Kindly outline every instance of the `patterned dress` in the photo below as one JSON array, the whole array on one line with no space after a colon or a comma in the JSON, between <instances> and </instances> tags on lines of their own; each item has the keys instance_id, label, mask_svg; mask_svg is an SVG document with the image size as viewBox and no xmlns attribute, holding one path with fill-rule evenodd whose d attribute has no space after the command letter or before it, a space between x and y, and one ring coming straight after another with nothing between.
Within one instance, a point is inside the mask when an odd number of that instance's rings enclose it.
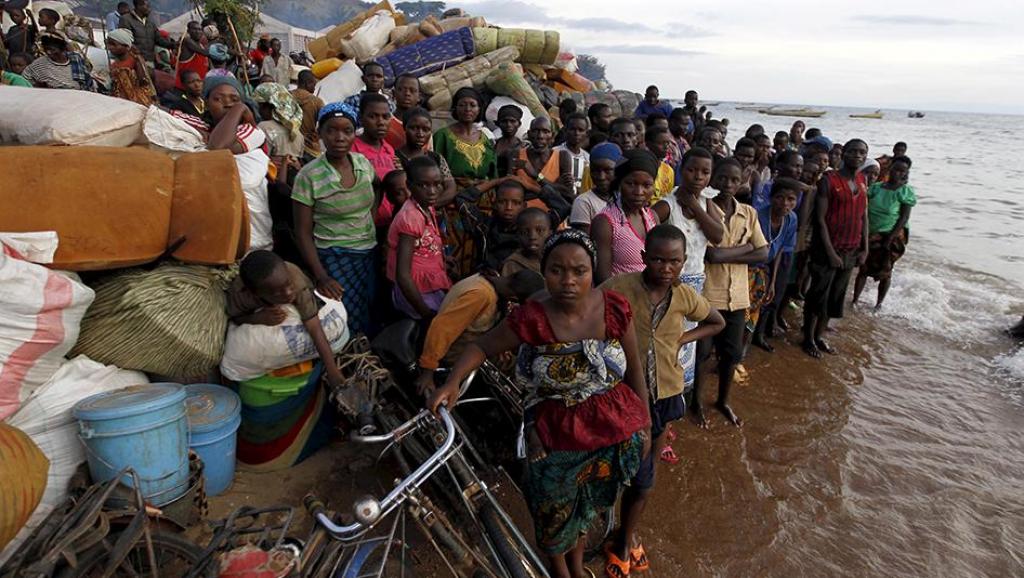
<instances>
[{"instance_id":1,"label":"patterned dress","mask_svg":"<svg viewBox=\"0 0 1024 578\"><path fill-rule=\"evenodd\" d=\"M644 402L622 381L626 367L626 356L620 341L631 320L630 306L623 295L604 290L606 339L558 342L542 304L531 301L513 311L508 318L508 325L523 342L516 363L516 380L527 393L526 406L527 430L535 432L546 452L545 457L529 462L525 493L535 526L537 544L547 553L558 554L571 549L601 511L614 506L620 488L631 480L640 466L643 442L640 431L650 425Z\"/></svg>"}]
</instances>

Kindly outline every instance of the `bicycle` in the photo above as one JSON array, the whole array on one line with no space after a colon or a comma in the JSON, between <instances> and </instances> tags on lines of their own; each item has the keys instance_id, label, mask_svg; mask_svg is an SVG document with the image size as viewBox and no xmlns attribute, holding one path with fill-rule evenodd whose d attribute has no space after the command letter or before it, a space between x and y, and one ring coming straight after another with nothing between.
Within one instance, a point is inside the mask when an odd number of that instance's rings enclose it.
<instances>
[{"instance_id":1,"label":"bicycle","mask_svg":"<svg viewBox=\"0 0 1024 578\"><path fill-rule=\"evenodd\" d=\"M404 577L407 564L406 528L410 520L438 556L446 569L456 578L550 578L541 560L501 506L491 489L476 473L463 456L455 422L447 408L440 408L438 417L425 410L396 425L397 418L385 410L378 416L388 432L380 435L351 435L352 440L361 443L388 443L381 456L392 452L404 474L383 498L366 497L357 501L353 508L351 521L342 520L315 496L307 496L303 503L315 520L316 525L301 556L302 575L310 578L371 576L380 578L396 570ZM463 509L455 510L443 508L426 494L425 485L443 470L455 483ZM415 464L408 459L423 449L407 451L418 444L434 448L426 459Z\"/></svg>"}]
</instances>

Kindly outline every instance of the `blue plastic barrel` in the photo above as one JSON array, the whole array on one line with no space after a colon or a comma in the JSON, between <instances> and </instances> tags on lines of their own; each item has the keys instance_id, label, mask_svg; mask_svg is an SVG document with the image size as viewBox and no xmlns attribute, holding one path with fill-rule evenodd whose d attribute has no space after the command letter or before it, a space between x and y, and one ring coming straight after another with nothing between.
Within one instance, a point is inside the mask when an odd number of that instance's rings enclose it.
<instances>
[{"instance_id":1,"label":"blue plastic barrel","mask_svg":"<svg viewBox=\"0 0 1024 578\"><path fill-rule=\"evenodd\" d=\"M90 473L95 483L109 481L124 467L129 466L135 470L140 480L140 489L146 501L159 507L180 497L188 489L188 429L186 415L184 387L178 384L159 383L132 386L118 390L93 395L78 402L73 409L73 416L79 420L80 437L85 446ZM131 486L131 478L126 476L121 483Z\"/></svg>"},{"instance_id":2,"label":"blue plastic barrel","mask_svg":"<svg viewBox=\"0 0 1024 578\"><path fill-rule=\"evenodd\" d=\"M191 439L189 443L191 448L195 450L204 463L205 491L208 496L215 496L227 490L232 483L235 471L236 451L236 433L241 423L241 402L239 396L229 388L213 384L195 384L186 387L187 396L186 401L188 420Z\"/></svg>"}]
</instances>

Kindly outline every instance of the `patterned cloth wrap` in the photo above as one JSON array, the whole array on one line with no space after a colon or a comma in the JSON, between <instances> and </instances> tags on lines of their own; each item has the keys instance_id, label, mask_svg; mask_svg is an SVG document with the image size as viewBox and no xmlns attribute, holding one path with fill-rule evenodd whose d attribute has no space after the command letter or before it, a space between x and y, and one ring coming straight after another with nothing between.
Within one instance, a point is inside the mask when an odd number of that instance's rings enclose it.
<instances>
[{"instance_id":1,"label":"patterned cloth wrap","mask_svg":"<svg viewBox=\"0 0 1024 578\"><path fill-rule=\"evenodd\" d=\"M270 104L273 108L273 118L288 130L293 138L298 136L303 118L303 112L293 97L284 86L273 82L267 82L256 87L252 97L255 102L261 104Z\"/></svg>"},{"instance_id":2,"label":"patterned cloth wrap","mask_svg":"<svg viewBox=\"0 0 1024 578\"><path fill-rule=\"evenodd\" d=\"M464 27L406 46L374 60L384 68L385 85L391 87L399 75L408 74L419 77L462 62L474 56L475 50L472 28Z\"/></svg>"}]
</instances>

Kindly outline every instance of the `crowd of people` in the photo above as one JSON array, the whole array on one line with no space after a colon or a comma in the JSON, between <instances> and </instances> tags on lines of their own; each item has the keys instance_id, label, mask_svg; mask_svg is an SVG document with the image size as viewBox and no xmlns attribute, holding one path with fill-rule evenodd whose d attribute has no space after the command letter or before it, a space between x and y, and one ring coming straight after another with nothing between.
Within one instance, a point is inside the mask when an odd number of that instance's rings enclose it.
<instances>
[{"instance_id":1,"label":"crowd of people","mask_svg":"<svg viewBox=\"0 0 1024 578\"><path fill-rule=\"evenodd\" d=\"M248 86L226 67L208 25L192 21L177 56L175 87L159 93L154 84L153 47L166 40L149 28L147 0L136 0L105 40L115 62L112 95L143 103L157 102L201 132L210 149L228 149L238 157L260 150L271 219L260 225L270 240L242 260L240 277L229 289L229 314L236 323L278 324L285 318L280 305L295 304L325 363L328 382L342 380L316 316L318 295L345 303L352 331L372 335L402 317L418 320L425 328L417 387L430 409L457 402L461 380L486 360L514 354L509 371L526 392L523 436L528 464L525 489L539 544L557 577L587 577L580 537L601 510L613 507L623 487L621 526L606 548L605 575L616 578L643 571L651 565L638 534L658 461L676 463L671 424L691 411L698 426L708 428L703 391L711 373L718 375L714 407L733 426L744 424L731 405L733 383L751 378L742 364L750 344L772 353L802 301L801 348L814 359L838 352L825 337L831 320L843 317L851 278L857 302L870 276L878 281L877 306L884 302L894 265L906 249L915 191L908 183L912 164L903 142L882 158L870 159L868 144L855 137L840 145L801 121L771 136L757 123L730 142L728 121L711 118L693 90L677 108L650 86L636 112L617 119L608 105L595 103L585 110L565 99L555 116L535 118L522 134L523 108L502 106L493 126L482 121L488 97L473 88L462 88L452 97L451 123L434 131L435 116L423 108L418 79L401 75L388 90L378 64L363 66L364 90L344 101L325 103L315 96L316 77L304 70L290 91L277 41L259 45L261 75ZM31 29L5 38L24 45L5 60L4 83L90 90L66 42L43 30L38 35L44 55L23 62L36 41ZM434 371L443 365L453 369L444 385L434 386Z\"/></svg>"}]
</instances>

